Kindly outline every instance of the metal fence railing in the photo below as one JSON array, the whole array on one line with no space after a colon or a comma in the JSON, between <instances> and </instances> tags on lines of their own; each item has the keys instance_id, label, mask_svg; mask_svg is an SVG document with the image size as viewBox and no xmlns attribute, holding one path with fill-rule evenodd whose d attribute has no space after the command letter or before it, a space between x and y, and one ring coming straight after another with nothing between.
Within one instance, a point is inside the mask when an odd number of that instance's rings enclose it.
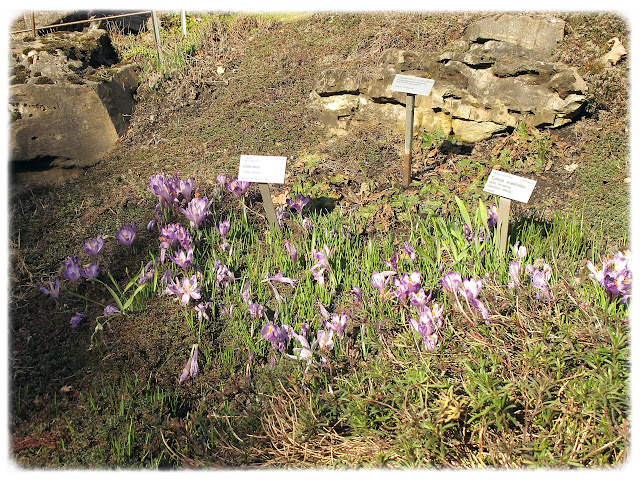
<instances>
[{"instance_id":1,"label":"metal fence railing","mask_svg":"<svg viewBox=\"0 0 640 480\"><path fill-rule=\"evenodd\" d=\"M136 12L99 17L95 17L87 19L41 26L36 26L35 17L33 10L30 14L31 24L31 28L12 32L9 34L31 33L33 37L36 37L36 31L41 30L54 29L59 27L97 22L103 20L109 20L145 14L150 14L152 19L154 37L158 58L160 65L163 65L163 60L159 30L159 24L155 10L137 11ZM186 36L186 23L184 9L182 14L183 30Z\"/></svg>"}]
</instances>

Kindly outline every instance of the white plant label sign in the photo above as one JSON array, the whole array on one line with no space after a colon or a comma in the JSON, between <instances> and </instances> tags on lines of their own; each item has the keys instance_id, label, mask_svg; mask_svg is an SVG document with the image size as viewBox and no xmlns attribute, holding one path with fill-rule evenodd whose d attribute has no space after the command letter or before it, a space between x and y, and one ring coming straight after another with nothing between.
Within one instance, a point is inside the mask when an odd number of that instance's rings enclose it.
<instances>
[{"instance_id":1,"label":"white plant label sign","mask_svg":"<svg viewBox=\"0 0 640 480\"><path fill-rule=\"evenodd\" d=\"M238 180L243 181L259 183L267 183L284 184L287 157L279 156L242 155L241 155L238 176Z\"/></svg>"},{"instance_id":2,"label":"white plant label sign","mask_svg":"<svg viewBox=\"0 0 640 480\"><path fill-rule=\"evenodd\" d=\"M537 181L514 175L498 170L492 170L484 187L483 191L506 198L524 203L528 203L529 200Z\"/></svg>"},{"instance_id":3,"label":"white plant label sign","mask_svg":"<svg viewBox=\"0 0 640 480\"><path fill-rule=\"evenodd\" d=\"M436 80L406 75L396 74L390 88L391 91L396 91L411 94L428 96Z\"/></svg>"}]
</instances>

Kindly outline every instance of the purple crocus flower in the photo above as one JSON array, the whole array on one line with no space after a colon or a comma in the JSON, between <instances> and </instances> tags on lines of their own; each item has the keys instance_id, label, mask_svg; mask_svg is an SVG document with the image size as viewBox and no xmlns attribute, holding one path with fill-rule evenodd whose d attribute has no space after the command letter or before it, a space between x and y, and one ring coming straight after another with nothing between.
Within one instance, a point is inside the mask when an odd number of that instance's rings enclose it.
<instances>
[{"instance_id":1,"label":"purple crocus flower","mask_svg":"<svg viewBox=\"0 0 640 480\"><path fill-rule=\"evenodd\" d=\"M347 324L348 318L345 312L338 313L333 313L331 317L330 327L334 330L340 339L342 339Z\"/></svg>"},{"instance_id":2,"label":"purple crocus flower","mask_svg":"<svg viewBox=\"0 0 640 480\"><path fill-rule=\"evenodd\" d=\"M205 197L194 197L188 204L186 209L180 208L180 212L183 213L190 222L192 227L199 228L200 224L207 218L210 213L208 210L212 202Z\"/></svg>"},{"instance_id":3,"label":"purple crocus flower","mask_svg":"<svg viewBox=\"0 0 640 480\"><path fill-rule=\"evenodd\" d=\"M352 293L356 302L361 303L362 301L362 291L360 287L356 286L352 286L352 288L348 292Z\"/></svg>"},{"instance_id":4,"label":"purple crocus flower","mask_svg":"<svg viewBox=\"0 0 640 480\"><path fill-rule=\"evenodd\" d=\"M534 298L539 299L543 297L548 300L552 300L553 298L549 288L548 278L544 271L543 271L537 269L533 271L531 278L531 283L533 287L540 291Z\"/></svg>"},{"instance_id":5,"label":"purple crocus flower","mask_svg":"<svg viewBox=\"0 0 640 480\"><path fill-rule=\"evenodd\" d=\"M217 176L217 180L220 188L222 189L226 189L227 182L227 178L225 174L223 173L219 173Z\"/></svg>"},{"instance_id":6,"label":"purple crocus flower","mask_svg":"<svg viewBox=\"0 0 640 480\"><path fill-rule=\"evenodd\" d=\"M292 208L300 215L302 215L302 211L305 205L311 200L310 196L297 195L295 201L287 198L286 203Z\"/></svg>"},{"instance_id":7,"label":"purple crocus flower","mask_svg":"<svg viewBox=\"0 0 640 480\"><path fill-rule=\"evenodd\" d=\"M182 225L173 223L162 226L159 237L160 245L160 257L161 263L164 263L165 255L166 251L173 246L179 245L186 250L192 249L193 241L189 233Z\"/></svg>"},{"instance_id":8,"label":"purple crocus flower","mask_svg":"<svg viewBox=\"0 0 640 480\"><path fill-rule=\"evenodd\" d=\"M383 294L387 284L389 282L390 276L385 275L384 272L379 272L373 271L371 281L371 286L377 289L381 295Z\"/></svg>"},{"instance_id":9,"label":"purple crocus flower","mask_svg":"<svg viewBox=\"0 0 640 480\"><path fill-rule=\"evenodd\" d=\"M427 296L423 290L422 288L416 292L411 292L409 295L409 299L412 304L420 310L424 308L429 300L431 299L432 293L431 291Z\"/></svg>"},{"instance_id":10,"label":"purple crocus flower","mask_svg":"<svg viewBox=\"0 0 640 480\"><path fill-rule=\"evenodd\" d=\"M253 303L249 304L246 311L251 317L255 319L260 318L264 316L264 307L261 305L256 303Z\"/></svg>"},{"instance_id":11,"label":"purple crocus flower","mask_svg":"<svg viewBox=\"0 0 640 480\"><path fill-rule=\"evenodd\" d=\"M408 255L411 262L414 262L416 257L416 253L414 248L412 245L405 241L403 245L402 250L404 254Z\"/></svg>"},{"instance_id":12,"label":"purple crocus flower","mask_svg":"<svg viewBox=\"0 0 640 480\"><path fill-rule=\"evenodd\" d=\"M81 273L78 258L77 256L73 257L70 256L63 262L64 268L61 273L69 280L74 283L77 283L81 276Z\"/></svg>"},{"instance_id":13,"label":"purple crocus flower","mask_svg":"<svg viewBox=\"0 0 640 480\"><path fill-rule=\"evenodd\" d=\"M118 242L127 247L130 248L135 240L136 236L136 231L135 222L131 222L131 224L129 225L124 224L116 235Z\"/></svg>"},{"instance_id":14,"label":"purple crocus flower","mask_svg":"<svg viewBox=\"0 0 640 480\"><path fill-rule=\"evenodd\" d=\"M487 320L489 316L489 311L484 305L478 298L482 285L482 279L465 279L463 282L463 286L459 290L461 294L466 298L470 305L474 307L481 315L483 319Z\"/></svg>"},{"instance_id":15,"label":"purple crocus flower","mask_svg":"<svg viewBox=\"0 0 640 480\"><path fill-rule=\"evenodd\" d=\"M221 221L218 226L215 227L218 232L220 235L223 242L225 241L226 236L228 233L230 229L230 222L227 218L227 220Z\"/></svg>"},{"instance_id":16,"label":"purple crocus flower","mask_svg":"<svg viewBox=\"0 0 640 480\"><path fill-rule=\"evenodd\" d=\"M391 271L397 273L398 269L398 255L397 251L394 251L392 255L388 261L384 260L383 261L384 264L389 267Z\"/></svg>"},{"instance_id":17,"label":"purple crocus flower","mask_svg":"<svg viewBox=\"0 0 640 480\"><path fill-rule=\"evenodd\" d=\"M498 213L496 205L492 205L491 207L487 206L486 208L487 214L487 224L490 229L496 227L498 222Z\"/></svg>"},{"instance_id":18,"label":"purple crocus flower","mask_svg":"<svg viewBox=\"0 0 640 480\"><path fill-rule=\"evenodd\" d=\"M314 345L317 345L320 350L330 350L333 348L334 344L332 337L333 337L333 329L329 329L325 330L317 330L317 337L315 341L314 340Z\"/></svg>"},{"instance_id":19,"label":"purple crocus flower","mask_svg":"<svg viewBox=\"0 0 640 480\"><path fill-rule=\"evenodd\" d=\"M95 259L99 255L103 252L104 246L104 240L101 234L96 239L88 240L84 242L84 246L85 250L89 255Z\"/></svg>"},{"instance_id":20,"label":"purple crocus flower","mask_svg":"<svg viewBox=\"0 0 640 480\"><path fill-rule=\"evenodd\" d=\"M284 240L284 245L291 258L293 263L295 264L297 260L298 256L298 251L294 243Z\"/></svg>"},{"instance_id":21,"label":"purple crocus flower","mask_svg":"<svg viewBox=\"0 0 640 480\"><path fill-rule=\"evenodd\" d=\"M216 274L216 281L215 279L216 286L220 286L227 287L231 281L235 280L234 276L231 273L228 267L220 262L219 260L216 260L214 264L214 270Z\"/></svg>"},{"instance_id":22,"label":"purple crocus flower","mask_svg":"<svg viewBox=\"0 0 640 480\"><path fill-rule=\"evenodd\" d=\"M290 213L283 208L279 206L280 207L276 207L276 215L279 226L282 227L284 226L284 219L290 218Z\"/></svg>"},{"instance_id":23,"label":"purple crocus flower","mask_svg":"<svg viewBox=\"0 0 640 480\"><path fill-rule=\"evenodd\" d=\"M293 289L296 286L298 281L289 277L285 277L281 272L278 272L278 273L271 277L267 277L268 281L280 283L284 283L289 284Z\"/></svg>"},{"instance_id":24,"label":"purple crocus flower","mask_svg":"<svg viewBox=\"0 0 640 480\"><path fill-rule=\"evenodd\" d=\"M453 293L457 292L462 282L461 273L457 272L450 271L441 278L440 282L443 288L447 291Z\"/></svg>"},{"instance_id":25,"label":"purple crocus flower","mask_svg":"<svg viewBox=\"0 0 640 480\"><path fill-rule=\"evenodd\" d=\"M86 314L78 312L71 318L70 323L71 328L76 328L82 321L86 319Z\"/></svg>"},{"instance_id":26,"label":"purple crocus flower","mask_svg":"<svg viewBox=\"0 0 640 480\"><path fill-rule=\"evenodd\" d=\"M521 266L520 262L510 261L509 264L509 277L510 279L507 285L510 290L520 285L520 266Z\"/></svg>"},{"instance_id":27,"label":"purple crocus flower","mask_svg":"<svg viewBox=\"0 0 640 480\"><path fill-rule=\"evenodd\" d=\"M284 349L284 342L282 336L282 331L280 327L273 323L265 324L261 329L261 335L262 339L269 341L271 343L273 350L282 352Z\"/></svg>"},{"instance_id":28,"label":"purple crocus flower","mask_svg":"<svg viewBox=\"0 0 640 480\"><path fill-rule=\"evenodd\" d=\"M179 191L183 198L188 202L191 200L192 191L194 186L194 179L190 178L187 180L179 180Z\"/></svg>"},{"instance_id":29,"label":"purple crocus flower","mask_svg":"<svg viewBox=\"0 0 640 480\"><path fill-rule=\"evenodd\" d=\"M226 185L227 190L234 194L235 196L239 198L245 195L251 184L250 182L240 181L236 178L235 178Z\"/></svg>"},{"instance_id":30,"label":"purple crocus flower","mask_svg":"<svg viewBox=\"0 0 640 480\"><path fill-rule=\"evenodd\" d=\"M106 318L107 317L121 313L120 310L113 306L109 305L107 305L104 309L103 314Z\"/></svg>"},{"instance_id":31,"label":"purple crocus flower","mask_svg":"<svg viewBox=\"0 0 640 480\"><path fill-rule=\"evenodd\" d=\"M193 249L189 248L185 254L185 250L179 250L175 257L169 254L169 258L177 265L181 267L186 273L193 262Z\"/></svg>"},{"instance_id":32,"label":"purple crocus flower","mask_svg":"<svg viewBox=\"0 0 640 480\"><path fill-rule=\"evenodd\" d=\"M198 354L198 344L194 344L192 347L189 358L182 371L179 381L180 386L188 377L195 378L198 372L197 358Z\"/></svg>"},{"instance_id":33,"label":"purple crocus flower","mask_svg":"<svg viewBox=\"0 0 640 480\"><path fill-rule=\"evenodd\" d=\"M209 320L209 317L207 313L207 310L211 309L212 303L213 302L202 302L200 303L194 307L194 309L197 313L198 320L201 321L203 317L204 319Z\"/></svg>"},{"instance_id":34,"label":"purple crocus flower","mask_svg":"<svg viewBox=\"0 0 640 480\"><path fill-rule=\"evenodd\" d=\"M138 280L138 284L141 285L147 282L155 273L155 268L150 268L155 265L154 264L153 260L151 260L143 267L139 277Z\"/></svg>"},{"instance_id":35,"label":"purple crocus flower","mask_svg":"<svg viewBox=\"0 0 640 480\"><path fill-rule=\"evenodd\" d=\"M49 289L39 284L37 285L40 290L45 294L57 301L59 301L59 297L60 279L57 275L55 282L55 287L50 277L48 281L49 285Z\"/></svg>"},{"instance_id":36,"label":"purple crocus flower","mask_svg":"<svg viewBox=\"0 0 640 480\"><path fill-rule=\"evenodd\" d=\"M98 277L100 270L97 264L93 263L89 265L84 267L81 273L81 276L88 279L94 279Z\"/></svg>"},{"instance_id":37,"label":"purple crocus flower","mask_svg":"<svg viewBox=\"0 0 640 480\"><path fill-rule=\"evenodd\" d=\"M192 275L191 277L183 277L180 286L179 292L181 296L181 305L187 305L191 299L197 300L201 299L200 292L201 287L198 285L196 275Z\"/></svg>"}]
</instances>

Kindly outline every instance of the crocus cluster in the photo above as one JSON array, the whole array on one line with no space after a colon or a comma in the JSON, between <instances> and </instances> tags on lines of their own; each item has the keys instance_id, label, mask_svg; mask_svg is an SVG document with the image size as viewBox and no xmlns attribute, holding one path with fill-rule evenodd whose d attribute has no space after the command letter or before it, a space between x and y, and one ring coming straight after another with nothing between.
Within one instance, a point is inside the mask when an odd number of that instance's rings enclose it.
<instances>
[{"instance_id":1,"label":"crocus cluster","mask_svg":"<svg viewBox=\"0 0 640 480\"><path fill-rule=\"evenodd\" d=\"M509 262L509 280L507 287L511 290L523 286L521 275L522 272L525 277L530 279L531 285L538 291L533 299L540 300L553 300L549 282L552 275L551 267L542 258L538 259L532 264L527 264L523 266L523 262L526 257L527 253L526 247L517 242L512 247L512 249L515 260Z\"/></svg>"},{"instance_id":2,"label":"crocus cluster","mask_svg":"<svg viewBox=\"0 0 640 480\"><path fill-rule=\"evenodd\" d=\"M482 302L478 298L482 287L483 279L462 279L461 274L457 272L450 271L441 278L440 282L443 289L453 295L459 308L463 308L460 302L460 297L464 298L467 304L480 314L488 325L489 311Z\"/></svg>"},{"instance_id":3,"label":"crocus cluster","mask_svg":"<svg viewBox=\"0 0 640 480\"><path fill-rule=\"evenodd\" d=\"M164 264L166 251L179 246L183 251L188 252L193 249L193 241L191 236L187 230L183 226L178 223L172 223L161 226L159 239L160 243L160 261Z\"/></svg>"},{"instance_id":4,"label":"crocus cluster","mask_svg":"<svg viewBox=\"0 0 640 480\"><path fill-rule=\"evenodd\" d=\"M153 194L159 199L158 207L162 209L170 208L169 209L177 210L183 199L186 203L190 202L192 195L197 196L197 191L193 189L194 179L181 180L176 173L173 177L169 177L163 173L156 173L149 178L149 188Z\"/></svg>"},{"instance_id":5,"label":"crocus cluster","mask_svg":"<svg viewBox=\"0 0 640 480\"><path fill-rule=\"evenodd\" d=\"M607 258L603 262L603 266L601 270L597 270L591 261L587 261L586 266L590 272L589 277L595 282L604 288L607 293L613 298L620 298L620 303L624 304L628 301L631 295L632 272L631 267L631 252L627 251L623 253L619 251L612 259Z\"/></svg>"},{"instance_id":6,"label":"crocus cluster","mask_svg":"<svg viewBox=\"0 0 640 480\"><path fill-rule=\"evenodd\" d=\"M202 197L198 196L189 201L186 208L179 208L180 212L189 220L192 227L199 229L200 225L212 214L209 210L212 202L202 195Z\"/></svg>"}]
</instances>

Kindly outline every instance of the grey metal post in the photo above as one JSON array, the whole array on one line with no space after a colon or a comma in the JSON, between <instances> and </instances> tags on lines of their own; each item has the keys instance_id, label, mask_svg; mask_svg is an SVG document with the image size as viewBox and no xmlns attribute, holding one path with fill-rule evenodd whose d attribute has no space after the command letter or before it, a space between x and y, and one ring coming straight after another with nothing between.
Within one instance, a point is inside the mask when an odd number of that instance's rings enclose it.
<instances>
[{"instance_id":1,"label":"grey metal post","mask_svg":"<svg viewBox=\"0 0 640 480\"><path fill-rule=\"evenodd\" d=\"M404 161L403 184L404 187L408 187L410 182L412 163L412 148L413 134L414 112L415 94L407 93L406 104L405 142L404 153Z\"/></svg>"},{"instance_id":2,"label":"grey metal post","mask_svg":"<svg viewBox=\"0 0 640 480\"><path fill-rule=\"evenodd\" d=\"M162 68L163 65L163 57L161 49L161 44L159 28L159 23L156 14L155 10L152 10L151 13L152 22L154 34L154 38L156 46L158 58L159 63Z\"/></svg>"}]
</instances>

